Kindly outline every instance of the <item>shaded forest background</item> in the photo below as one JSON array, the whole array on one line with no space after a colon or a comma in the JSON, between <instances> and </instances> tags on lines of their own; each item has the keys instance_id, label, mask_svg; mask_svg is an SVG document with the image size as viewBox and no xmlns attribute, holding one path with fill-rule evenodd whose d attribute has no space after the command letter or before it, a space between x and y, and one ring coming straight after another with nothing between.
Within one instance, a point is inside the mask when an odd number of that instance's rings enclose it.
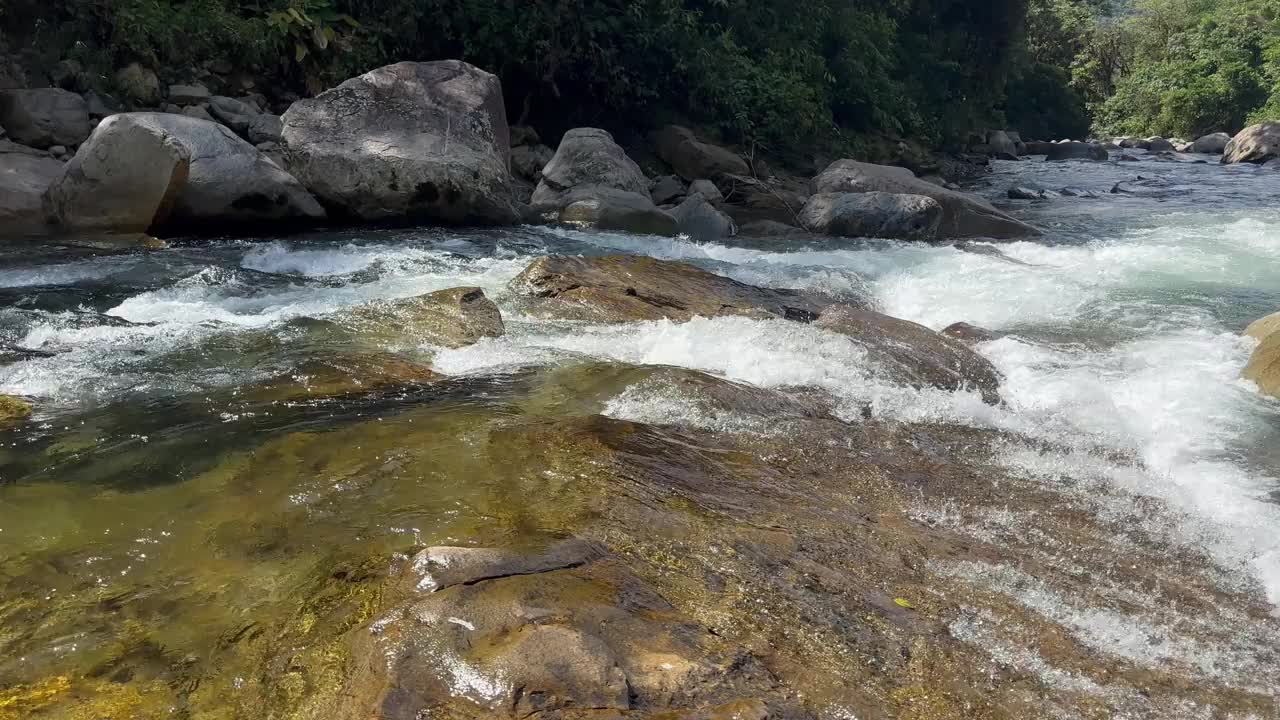
<instances>
[{"instance_id":1,"label":"shaded forest background","mask_svg":"<svg viewBox=\"0 0 1280 720\"><path fill-rule=\"evenodd\" d=\"M311 94L375 66L402 59L463 58L502 77L512 122L527 122L551 134L581 124L643 130L674 119L717 129L725 140L778 147L823 144L852 147L904 138L928 147L958 146L973 129L996 127L1019 129L1026 138L1078 137L1092 132L1185 136L1218 130L1235 131L1252 119L1280 116L1280 0L810 0L318 0L0 0L0 21L10 53L20 50L45 67L72 58L108 93L114 68L140 60L168 82L190 82L211 65L233 66L264 79L277 94Z\"/></svg>"}]
</instances>

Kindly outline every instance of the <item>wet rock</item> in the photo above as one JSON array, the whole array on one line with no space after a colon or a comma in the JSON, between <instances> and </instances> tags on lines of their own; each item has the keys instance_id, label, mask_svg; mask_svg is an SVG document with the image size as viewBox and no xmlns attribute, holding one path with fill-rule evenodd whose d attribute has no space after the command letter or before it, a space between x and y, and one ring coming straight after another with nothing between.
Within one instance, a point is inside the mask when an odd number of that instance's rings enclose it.
<instances>
[{"instance_id":1,"label":"wet rock","mask_svg":"<svg viewBox=\"0 0 1280 720\"><path fill-rule=\"evenodd\" d=\"M714 205L718 205L724 202L724 197L720 190L712 181L705 179L693 180L689 187L688 192L691 195L696 193L701 195L709 202Z\"/></svg>"},{"instance_id":2,"label":"wet rock","mask_svg":"<svg viewBox=\"0 0 1280 720\"><path fill-rule=\"evenodd\" d=\"M1247 336L1252 337L1260 341L1265 339L1268 336L1276 332L1280 332L1280 312L1277 312L1255 321L1248 326L1243 333Z\"/></svg>"},{"instance_id":3,"label":"wet rock","mask_svg":"<svg viewBox=\"0 0 1280 720\"><path fill-rule=\"evenodd\" d=\"M289 150L291 171L322 201L339 212L365 221L433 221L451 224L511 224L519 221L522 213L513 200L509 173L510 151L507 122L498 78L458 60L430 62L402 62L373 70L312 98L295 102L283 116L283 139Z\"/></svg>"},{"instance_id":4,"label":"wet rock","mask_svg":"<svg viewBox=\"0 0 1280 720\"><path fill-rule=\"evenodd\" d=\"M595 128L575 128L566 133L550 162L543 169L543 176L533 195L532 204L538 210L558 210L567 205L566 196L575 190L584 191L596 188L621 191L649 198L650 183L639 167L614 140L608 132Z\"/></svg>"},{"instance_id":5,"label":"wet rock","mask_svg":"<svg viewBox=\"0 0 1280 720\"><path fill-rule=\"evenodd\" d=\"M292 369L245 391L244 397L256 402L293 402L337 398L349 395L381 391L389 388L416 385L437 381L442 378L428 366L388 354L339 352L328 356L303 362Z\"/></svg>"},{"instance_id":6,"label":"wet rock","mask_svg":"<svg viewBox=\"0 0 1280 720\"><path fill-rule=\"evenodd\" d=\"M1265 122L1250 126L1241 131L1228 142L1224 149L1222 164L1249 163L1262 164L1280 155L1280 122Z\"/></svg>"},{"instance_id":7,"label":"wet rock","mask_svg":"<svg viewBox=\"0 0 1280 720\"><path fill-rule=\"evenodd\" d=\"M958 242L953 246L956 250L973 254L994 258L1007 263L1024 266L1029 266L1032 264L1011 257L998 248L988 244L969 242Z\"/></svg>"},{"instance_id":8,"label":"wet rock","mask_svg":"<svg viewBox=\"0 0 1280 720\"><path fill-rule=\"evenodd\" d=\"M1191 143L1190 147L1184 150L1180 149L1181 152L1188 152L1204 154L1224 154L1226 148L1232 137L1228 134L1224 132L1220 132L1202 136Z\"/></svg>"},{"instance_id":9,"label":"wet rock","mask_svg":"<svg viewBox=\"0 0 1280 720\"><path fill-rule=\"evenodd\" d=\"M46 227L42 196L51 183L62 173L63 163L50 157L15 153L0 153L0 236L10 237L43 231Z\"/></svg>"},{"instance_id":10,"label":"wet rock","mask_svg":"<svg viewBox=\"0 0 1280 720\"><path fill-rule=\"evenodd\" d=\"M675 201L685 195L686 189L679 177L671 175L657 177L653 182L650 192L650 196L655 205L664 205Z\"/></svg>"},{"instance_id":11,"label":"wet rock","mask_svg":"<svg viewBox=\"0 0 1280 720\"><path fill-rule=\"evenodd\" d=\"M689 196L669 214L677 221L678 232L697 242L715 242L737 234L737 227L729 217L715 207L700 193L691 192Z\"/></svg>"},{"instance_id":12,"label":"wet rock","mask_svg":"<svg viewBox=\"0 0 1280 720\"><path fill-rule=\"evenodd\" d=\"M185 85L178 84L168 86L168 101L181 106L197 105L209 101L211 93L205 86L198 84Z\"/></svg>"},{"instance_id":13,"label":"wet rock","mask_svg":"<svg viewBox=\"0 0 1280 720\"><path fill-rule=\"evenodd\" d=\"M1046 161L1085 160L1094 161L1106 161L1109 157L1108 152L1098 144L1073 141L1069 142L1055 143L1047 150Z\"/></svg>"},{"instance_id":14,"label":"wet rock","mask_svg":"<svg viewBox=\"0 0 1280 720\"><path fill-rule=\"evenodd\" d=\"M512 291L525 299L529 312L544 317L609 322L667 319L685 321L697 316L743 315L762 318L785 318L806 322L815 319L828 303L799 291L758 288L681 263L639 256L576 257L547 256L536 260L511 282Z\"/></svg>"},{"instance_id":15,"label":"wet rock","mask_svg":"<svg viewBox=\"0 0 1280 720\"><path fill-rule=\"evenodd\" d=\"M1257 384L1262 392L1276 398L1280 398L1280 331L1274 330L1262 338L1260 343L1251 356L1247 365L1243 372L1243 377Z\"/></svg>"},{"instance_id":16,"label":"wet rock","mask_svg":"<svg viewBox=\"0 0 1280 720\"><path fill-rule=\"evenodd\" d=\"M1101 197L1101 194L1095 191L1091 190L1073 187L1064 187L1059 192L1065 197L1088 198L1096 198Z\"/></svg>"},{"instance_id":17,"label":"wet rock","mask_svg":"<svg viewBox=\"0 0 1280 720\"><path fill-rule=\"evenodd\" d=\"M1152 177L1138 176L1132 180L1119 181L1113 187L1110 193L1155 198L1173 197L1187 194L1191 189L1186 186L1180 186L1163 177Z\"/></svg>"},{"instance_id":18,"label":"wet rock","mask_svg":"<svg viewBox=\"0 0 1280 720\"><path fill-rule=\"evenodd\" d=\"M1003 334L964 322L957 322L943 329L940 334L957 340L970 347L979 344L996 340L1003 336Z\"/></svg>"},{"instance_id":19,"label":"wet rock","mask_svg":"<svg viewBox=\"0 0 1280 720\"><path fill-rule=\"evenodd\" d=\"M917 240L930 240L935 237L944 214L943 207L933 198L921 195L874 192L856 193L823 193L812 195L799 213L800 225L813 232L842 237L860 237Z\"/></svg>"},{"instance_id":20,"label":"wet rock","mask_svg":"<svg viewBox=\"0 0 1280 720\"><path fill-rule=\"evenodd\" d=\"M700 179L716 180L728 175L750 175L751 171L746 161L739 155L725 148L698 140L692 130L676 125L667 125L657 134L657 154L682 177L691 182Z\"/></svg>"},{"instance_id":21,"label":"wet rock","mask_svg":"<svg viewBox=\"0 0 1280 720\"><path fill-rule=\"evenodd\" d=\"M759 238L769 237L810 236L810 232L802 228L785 223L771 220L754 220L739 227L739 236Z\"/></svg>"},{"instance_id":22,"label":"wet rock","mask_svg":"<svg viewBox=\"0 0 1280 720\"><path fill-rule=\"evenodd\" d=\"M848 160L838 160L812 181L812 192L817 193L862 193L876 191L892 193L924 195L935 200L944 209L937 237L947 238L968 237L988 237L1004 239L1039 235L1037 229L1002 212L981 198L939 187L919 179L909 170Z\"/></svg>"},{"instance_id":23,"label":"wet rock","mask_svg":"<svg viewBox=\"0 0 1280 720\"><path fill-rule=\"evenodd\" d=\"M84 99L74 93L56 88L0 91L0 122L11 139L19 143L39 148L47 148L54 145L75 146L83 142L90 134L90 119L88 109Z\"/></svg>"},{"instance_id":24,"label":"wet rock","mask_svg":"<svg viewBox=\"0 0 1280 720\"><path fill-rule=\"evenodd\" d=\"M824 311L815 324L819 327L849 336L866 349L872 362L884 370L892 380L917 387L932 387L949 391L966 389L978 391L986 403L995 404L999 402L1000 375L990 362L961 343L921 325L869 310L836 305Z\"/></svg>"},{"instance_id":25,"label":"wet rock","mask_svg":"<svg viewBox=\"0 0 1280 720\"><path fill-rule=\"evenodd\" d=\"M0 427L12 425L24 420L32 414L33 410L31 404L19 398L8 395L0 394Z\"/></svg>"},{"instance_id":26,"label":"wet rock","mask_svg":"<svg viewBox=\"0 0 1280 720\"><path fill-rule=\"evenodd\" d=\"M1154 136L1147 139L1147 150L1151 152L1171 152L1175 150L1174 144L1167 139L1158 136Z\"/></svg>"},{"instance_id":27,"label":"wet rock","mask_svg":"<svg viewBox=\"0 0 1280 720\"><path fill-rule=\"evenodd\" d=\"M119 70L115 76L115 82L127 101L138 107L156 107L162 102L159 80L154 71L144 67L138 63L134 62Z\"/></svg>"},{"instance_id":28,"label":"wet rock","mask_svg":"<svg viewBox=\"0 0 1280 720\"><path fill-rule=\"evenodd\" d=\"M106 117L46 193L46 210L53 221L64 228L121 231L168 231L180 229L206 231L212 228L269 222L289 223L312 222L324 218L324 211L294 178L222 125L179 115L159 113L127 113Z\"/></svg>"},{"instance_id":29,"label":"wet rock","mask_svg":"<svg viewBox=\"0 0 1280 720\"><path fill-rule=\"evenodd\" d=\"M1052 199L1060 197L1059 193L1051 190L1034 188L1022 186L1014 186L1009 189L1007 194L1010 199L1021 200L1039 200Z\"/></svg>"},{"instance_id":30,"label":"wet rock","mask_svg":"<svg viewBox=\"0 0 1280 720\"><path fill-rule=\"evenodd\" d=\"M364 340L377 344L413 348L425 343L452 348L473 344L484 338L500 337L506 332L499 309L479 287L461 287L443 290L415 297L371 303L357 308L350 314L350 322Z\"/></svg>"},{"instance_id":31,"label":"wet rock","mask_svg":"<svg viewBox=\"0 0 1280 720\"><path fill-rule=\"evenodd\" d=\"M555 216L560 222L603 230L666 236L674 236L678 230L677 221L672 215L654 206L648 195L599 186L591 187L580 187L558 196L555 203L562 206ZM535 191L533 206L539 208L537 191Z\"/></svg>"}]
</instances>

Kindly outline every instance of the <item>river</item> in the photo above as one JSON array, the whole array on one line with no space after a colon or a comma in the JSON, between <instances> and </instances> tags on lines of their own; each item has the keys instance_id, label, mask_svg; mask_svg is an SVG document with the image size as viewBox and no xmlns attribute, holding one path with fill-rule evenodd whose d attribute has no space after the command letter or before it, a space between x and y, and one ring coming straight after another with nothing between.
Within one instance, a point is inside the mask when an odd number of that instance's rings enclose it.
<instances>
[{"instance_id":1,"label":"river","mask_svg":"<svg viewBox=\"0 0 1280 720\"><path fill-rule=\"evenodd\" d=\"M322 566L353 558L532 532L547 520L499 491L468 451L467 432L529 399L528 372L594 363L691 368L757 387L825 397L845 422L946 423L1044 441L1052 452L1011 448L999 458L1007 471L1094 501L1093 512L1122 518L1148 499L1169 510L1138 521L1174 555L1194 547L1223 592L1252 593L1280 606L1280 402L1264 398L1238 376L1254 345L1239 333L1252 320L1280 309L1280 210L1273 201L1277 175L1257 168L1144 160L1111 164L1003 162L972 187L1047 232L1038 240L968 248L872 241L811 244L777 239L698 244L682 240L538 228L502 230L349 230L297 236L174 241L167 250L106 255L67 248L0 248L0 345L12 348L0 363L0 392L28 397L37 408L33 421L0 433L0 714L6 686L51 689L28 707L70 718L78 703L53 698L64 689L47 678L112 678L116 698L162 679L173 695L173 667L186 667L218 692L235 692L253 659L218 660L230 636L292 616ZM1004 375L1001 406L986 405L971 394L901 388L859 363L830 334L793 323L736 318L589 327L522 317L509 305L505 287L536 255L632 253L684 261L751 284L817 290L839 298L872 298L882 311L938 329L961 320L1009 335L977 347ZM339 399L263 400L252 388L298 370L318 349L314 321L342 317L355 305L460 286L479 286L503 308L508 334L455 350L398 340L381 347L451 377L445 383L374 387ZM602 414L620 420L734 433L744 428L732 417L706 413L676 392L638 382L607 400ZM1257 633L1222 651L1213 678L1254 678L1250 691L1275 697L1280 669L1267 645L1277 637L1272 622L1254 617ZM1147 640L1125 650L1133 620L1092 616L1068 626L1133 660L1190 661ZM1001 198L1012 184L1095 189L1099 196L1011 202ZM1140 175L1165 180L1155 191L1112 195L1111 187Z\"/></svg>"}]
</instances>

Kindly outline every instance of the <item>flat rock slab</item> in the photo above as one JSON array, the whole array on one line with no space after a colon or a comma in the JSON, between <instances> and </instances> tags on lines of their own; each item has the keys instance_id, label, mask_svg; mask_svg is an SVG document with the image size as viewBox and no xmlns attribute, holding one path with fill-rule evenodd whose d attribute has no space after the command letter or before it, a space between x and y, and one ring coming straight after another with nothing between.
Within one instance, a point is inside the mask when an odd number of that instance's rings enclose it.
<instances>
[{"instance_id":1,"label":"flat rock slab","mask_svg":"<svg viewBox=\"0 0 1280 720\"><path fill-rule=\"evenodd\" d=\"M416 589L435 592L457 585L470 585L484 580L521 575L530 575L580 566L605 555L605 549L597 543L579 539L571 539L552 544L538 553L526 553L505 549L458 547L432 547L419 552L413 559L413 568L417 576Z\"/></svg>"},{"instance_id":2,"label":"flat rock slab","mask_svg":"<svg viewBox=\"0 0 1280 720\"><path fill-rule=\"evenodd\" d=\"M547 256L536 260L510 283L512 291L526 299L529 312L543 317L601 322L622 322L665 319L686 321L696 316L710 317L736 315L762 318L783 318L805 322L813 321L830 302L801 291L754 287L686 264L639 256L576 257L567 256Z\"/></svg>"}]
</instances>

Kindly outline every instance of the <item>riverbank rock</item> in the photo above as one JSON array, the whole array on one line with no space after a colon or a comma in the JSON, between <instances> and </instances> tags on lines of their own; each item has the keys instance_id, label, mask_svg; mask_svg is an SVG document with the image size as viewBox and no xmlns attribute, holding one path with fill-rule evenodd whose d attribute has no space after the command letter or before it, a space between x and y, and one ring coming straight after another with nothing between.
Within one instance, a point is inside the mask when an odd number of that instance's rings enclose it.
<instances>
[{"instance_id":1,"label":"riverbank rock","mask_svg":"<svg viewBox=\"0 0 1280 720\"><path fill-rule=\"evenodd\" d=\"M39 233L47 228L42 198L49 185L63 173L63 162L47 156L0 152L0 236L15 236Z\"/></svg>"},{"instance_id":2,"label":"riverbank rock","mask_svg":"<svg viewBox=\"0 0 1280 720\"><path fill-rule=\"evenodd\" d=\"M710 203L717 206L723 203L725 199L722 193L719 189L712 181L705 179L698 179L689 184L688 194L698 194L702 196Z\"/></svg>"},{"instance_id":3,"label":"riverbank rock","mask_svg":"<svg viewBox=\"0 0 1280 720\"><path fill-rule=\"evenodd\" d=\"M686 194L685 183L677 176L671 175L657 177L652 183L650 191L650 196L655 205L663 205L674 202Z\"/></svg>"},{"instance_id":4,"label":"riverbank rock","mask_svg":"<svg viewBox=\"0 0 1280 720\"><path fill-rule=\"evenodd\" d=\"M606 131L595 128L576 128L566 133L550 162L543 168L542 177L532 196L531 204L534 211L553 215L561 222L583 225L600 229L669 236L677 233L676 219L655 206L650 191L650 183L638 166Z\"/></svg>"},{"instance_id":5,"label":"riverbank rock","mask_svg":"<svg viewBox=\"0 0 1280 720\"><path fill-rule=\"evenodd\" d=\"M600 257L549 256L537 259L510 283L511 290L523 299L528 312L539 317L611 323L663 319L686 321L698 316L742 315L760 318L783 318L805 322L815 320L829 302L797 290L782 290L754 287L683 263L660 260L645 256L620 255Z\"/></svg>"},{"instance_id":6,"label":"riverbank rock","mask_svg":"<svg viewBox=\"0 0 1280 720\"><path fill-rule=\"evenodd\" d=\"M1167 139L1158 136L1154 136L1147 139L1147 149L1151 152L1171 152L1175 150L1174 144Z\"/></svg>"},{"instance_id":7,"label":"riverbank rock","mask_svg":"<svg viewBox=\"0 0 1280 720\"><path fill-rule=\"evenodd\" d=\"M639 167L614 140L609 132L596 128L575 128L566 133L552 158L543 169L543 176L534 193L532 203L536 209L556 209L564 206L564 197L572 191L590 188L605 188L648 196L650 189L650 183Z\"/></svg>"},{"instance_id":8,"label":"riverbank rock","mask_svg":"<svg viewBox=\"0 0 1280 720\"><path fill-rule=\"evenodd\" d=\"M42 88L26 90L8 90L0 92L0 125L11 139L22 144L39 148L48 148L54 146L78 146L88 137L91 129L88 108L83 98L75 93L56 88Z\"/></svg>"},{"instance_id":9,"label":"riverbank rock","mask_svg":"<svg viewBox=\"0 0 1280 720\"><path fill-rule=\"evenodd\" d=\"M910 170L849 160L840 160L833 163L811 182L812 192L816 194L833 193L861 193L878 191L898 194L923 195L931 198L941 205L943 213L936 235L941 238L988 237L998 239L1009 239L1039 235L1037 229L1002 212L981 198L935 185L916 177Z\"/></svg>"},{"instance_id":10,"label":"riverbank rock","mask_svg":"<svg viewBox=\"0 0 1280 720\"><path fill-rule=\"evenodd\" d=\"M715 242L737 234L737 228L733 220L715 207L700 193L692 191L684 201L669 213L676 220L678 233L685 235L696 242Z\"/></svg>"},{"instance_id":11,"label":"riverbank rock","mask_svg":"<svg viewBox=\"0 0 1280 720\"><path fill-rule=\"evenodd\" d=\"M1230 140L1224 148L1223 164L1248 163L1261 164L1280 156L1280 122L1265 122L1247 127Z\"/></svg>"},{"instance_id":12,"label":"riverbank rock","mask_svg":"<svg viewBox=\"0 0 1280 720\"><path fill-rule=\"evenodd\" d=\"M204 85L198 84L185 85L181 84L169 85L168 92L168 98L169 102L182 106L198 105L209 101L211 97L211 93Z\"/></svg>"},{"instance_id":13,"label":"riverbank rock","mask_svg":"<svg viewBox=\"0 0 1280 720\"><path fill-rule=\"evenodd\" d=\"M29 417L33 411L31 404L19 398L8 395L0 394L0 428L15 424Z\"/></svg>"},{"instance_id":14,"label":"riverbank rock","mask_svg":"<svg viewBox=\"0 0 1280 720\"><path fill-rule=\"evenodd\" d=\"M935 237L944 214L942 206L934 199L922 195L898 194L872 191L863 193L824 193L812 195L799 213L799 220L802 226L812 232L843 237L857 237L914 240L930 240Z\"/></svg>"},{"instance_id":15,"label":"riverbank rock","mask_svg":"<svg viewBox=\"0 0 1280 720\"><path fill-rule=\"evenodd\" d=\"M268 403L322 400L412 386L438 381L443 377L426 365L410 361L388 353L359 353L341 352L299 363L288 371L245 390L244 397L250 401Z\"/></svg>"},{"instance_id":16,"label":"riverbank rock","mask_svg":"<svg viewBox=\"0 0 1280 720\"><path fill-rule=\"evenodd\" d=\"M1224 153L1227 145L1232 139L1230 135L1224 132L1220 132L1203 136L1195 140L1187 151L1195 153L1208 154L1216 154L1220 155Z\"/></svg>"},{"instance_id":17,"label":"riverbank rock","mask_svg":"<svg viewBox=\"0 0 1280 720\"><path fill-rule=\"evenodd\" d=\"M49 188L44 199L51 221L67 230L142 231L208 231L215 228L258 223L310 223L324 218L324 211L298 181L222 125L181 115L161 113L126 113L105 118Z\"/></svg>"},{"instance_id":18,"label":"riverbank rock","mask_svg":"<svg viewBox=\"0 0 1280 720\"><path fill-rule=\"evenodd\" d=\"M1014 160L1018 160L1018 145L1009 135L1006 131L998 130L989 132L986 137L986 144L988 147L990 155L999 159Z\"/></svg>"},{"instance_id":19,"label":"riverbank rock","mask_svg":"<svg viewBox=\"0 0 1280 720\"><path fill-rule=\"evenodd\" d=\"M311 98L295 102L283 116L282 137L288 149L289 165L300 181L336 214L366 221L408 222L433 221L454 224L511 224L519 221L522 213L512 197L508 130L500 83L496 77L459 60L429 62L403 62L376 69Z\"/></svg>"},{"instance_id":20,"label":"riverbank rock","mask_svg":"<svg viewBox=\"0 0 1280 720\"><path fill-rule=\"evenodd\" d=\"M1257 384L1262 392L1273 397L1280 399L1280 330L1265 337L1252 355L1243 373L1243 377Z\"/></svg>"},{"instance_id":21,"label":"riverbank rock","mask_svg":"<svg viewBox=\"0 0 1280 720\"><path fill-rule=\"evenodd\" d=\"M471 345L482 339L501 337L506 332L499 308L478 287L460 287L438 291L415 297L369 303L356 308L351 312L348 323L359 334L361 339L379 346L391 346L397 348L415 348L424 343L449 348Z\"/></svg>"},{"instance_id":22,"label":"riverbank rock","mask_svg":"<svg viewBox=\"0 0 1280 720\"><path fill-rule=\"evenodd\" d=\"M1277 312L1255 321L1248 326L1243 333L1247 336L1252 337L1260 341L1272 334L1280 331L1280 312Z\"/></svg>"},{"instance_id":23,"label":"riverbank rock","mask_svg":"<svg viewBox=\"0 0 1280 720\"><path fill-rule=\"evenodd\" d=\"M999 394L1000 375L991 363L958 340L945 336L919 324L885 315L871 310L854 308L846 305L834 305L823 312L816 322L816 326L851 337L868 352L871 363L880 367L890 380L919 388L930 387L951 391L970 389L979 392L986 403L995 405L1000 401Z\"/></svg>"},{"instance_id":24,"label":"riverbank rock","mask_svg":"<svg viewBox=\"0 0 1280 720\"><path fill-rule=\"evenodd\" d=\"M717 180L726 175L750 175L751 171L747 163L742 157L728 149L699 140L690 129L675 125L667 125L658 133L657 148L659 157L674 169L681 177L690 182L702 179Z\"/></svg>"},{"instance_id":25,"label":"riverbank rock","mask_svg":"<svg viewBox=\"0 0 1280 720\"><path fill-rule=\"evenodd\" d=\"M1046 161L1084 160L1095 161L1106 161L1109 157L1108 152L1098 144L1073 141L1068 142L1054 143L1046 150Z\"/></svg>"}]
</instances>

